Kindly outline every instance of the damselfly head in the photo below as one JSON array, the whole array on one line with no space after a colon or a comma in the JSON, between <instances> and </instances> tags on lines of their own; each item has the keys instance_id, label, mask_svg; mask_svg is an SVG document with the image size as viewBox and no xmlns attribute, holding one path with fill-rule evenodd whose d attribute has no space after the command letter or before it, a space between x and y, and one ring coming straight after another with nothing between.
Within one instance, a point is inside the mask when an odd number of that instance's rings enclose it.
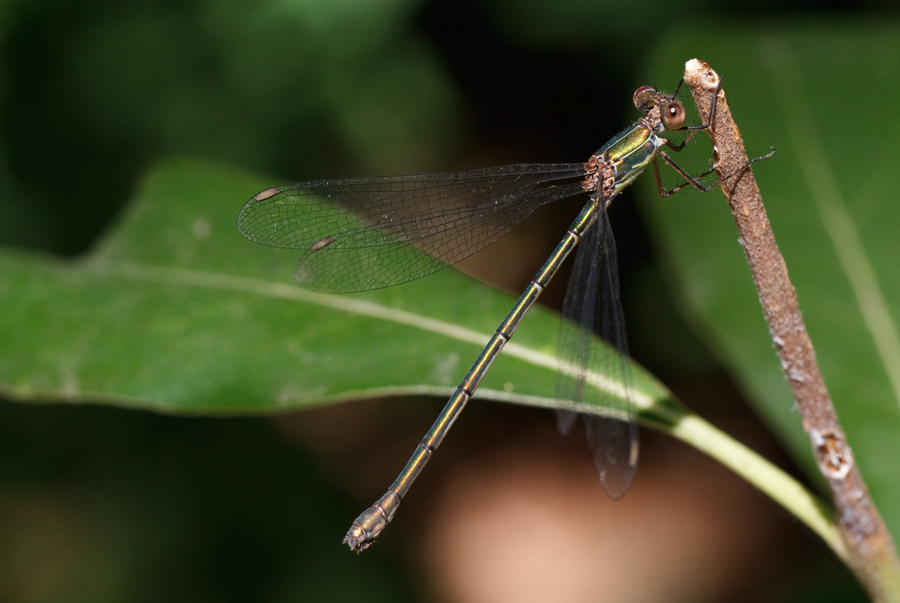
<instances>
[{"instance_id":1,"label":"damselfly head","mask_svg":"<svg viewBox=\"0 0 900 603\"><path fill-rule=\"evenodd\" d=\"M633 101L637 109L644 113L649 113L654 107L659 107L659 115L667 130L677 130L683 126L685 119L685 110L683 106L677 99L677 94L668 97L649 86L641 86L634 92Z\"/></svg>"}]
</instances>

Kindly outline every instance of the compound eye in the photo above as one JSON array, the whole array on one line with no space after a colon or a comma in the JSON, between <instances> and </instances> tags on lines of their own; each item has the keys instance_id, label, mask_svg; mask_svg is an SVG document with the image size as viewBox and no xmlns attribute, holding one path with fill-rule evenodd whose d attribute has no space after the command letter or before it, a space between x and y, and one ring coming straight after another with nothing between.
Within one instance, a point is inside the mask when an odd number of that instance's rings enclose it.
<instances>
[{"instance_id":1,"label":"compound eye","mask_svg":"<svg viewBox=\"0 0 900 603\"><path fill-rule=\"evenodd\" d=\"M658 101L658 93L651 86L641 86L634 92L633 101L638 110L644 113L648 112Z\"/></svg>"},{"instance_id":2,"label":"compound eye","mask_svg":"<svg viewBox=\"0 0 900 603\"><path fill-rule=\"evenodd\" d=\"M666 128L670 130L676 130L682 127L686 119L684 106L680 102L674 101L667 104L664 109L663 118Z\"/></svg>"}]
</instances>

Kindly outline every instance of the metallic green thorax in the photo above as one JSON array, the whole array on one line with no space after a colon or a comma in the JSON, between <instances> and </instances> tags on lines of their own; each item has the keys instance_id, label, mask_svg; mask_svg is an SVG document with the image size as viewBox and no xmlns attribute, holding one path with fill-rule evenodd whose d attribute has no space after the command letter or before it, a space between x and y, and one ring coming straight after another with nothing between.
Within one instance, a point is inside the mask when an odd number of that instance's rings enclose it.
<instances>
[{"instance_id":1,"label":"metallic green thorax","mask_svg":"<svg viewBox=\"0 0 900 603\"><path fill-rule=\"evenodd\" d=\"M585 181L585 189L589 191L599 191L608 204L611 199L632 183L654 159L658 150L666 141L657 135L666 129L660 118L658 105L640 120L614 137L598 150L585 165L588 175Z\"/></svg>"}]
</instances>

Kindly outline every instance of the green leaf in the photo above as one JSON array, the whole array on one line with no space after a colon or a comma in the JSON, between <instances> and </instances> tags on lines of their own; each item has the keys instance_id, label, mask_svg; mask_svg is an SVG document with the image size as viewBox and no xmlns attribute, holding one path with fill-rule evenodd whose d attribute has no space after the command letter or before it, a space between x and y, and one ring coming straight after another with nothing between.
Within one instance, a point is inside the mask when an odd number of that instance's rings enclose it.
<instances>
[{"instance_id":1,"label":"green leaf","mask_svg":"<svg viewBox=\"0 0 900 603\"><path fill-rule=\"evenodd\" d=\"M706 61L722 75L728 99L750 156L763 155L774 145L778 154L754 167L776 239L784 255L828 387L858 462L880 511L895 534L900 528L900 274L897 268L900 174L896 168L896 148L900 127L894 117L892 100L900 96L900 31L895 27L821 27L763 34L730 30L718 36L713 28L697 27L704 35L661 40L667 58L654 63L654 69L680 74L685 60L695 57ZM728 208L719 193L681 195L661 201L645 180L643 206L654 230L659 256L667 263L671 279L693 324L731 370L760 413L770 422L812 477L817 475L810 448L762 316L751 277ZM707 169L708 164L690 164L696 173Z\"/></svg>"},{"instance_id":2,"label":"green leaf","mask_svg":"<svg viewBox=\"0 0 900 603\"><path fill-rule=\"evenodd\" d=\"M306 292L291 281L297 253L250 244L236 232L234 220L244 201L274 181L210 165L180 161L166 163L150 173L124 217L88 256L72 263L43 256L11 251L0 256L0 296L4 309L0 338L8 347L0 356L0 381L9 395L22 400L61 399L144 407L167 412L264 413L294 409L354 398L415 393L448 396L513 303L513 298L450 269L408 285L361 294L335 296ZM478 397L555 407L557 316L535 307L479 388ZM635 366L633 380L645 407L668 396L665 389Z\"/></svg>"}]
</instances>

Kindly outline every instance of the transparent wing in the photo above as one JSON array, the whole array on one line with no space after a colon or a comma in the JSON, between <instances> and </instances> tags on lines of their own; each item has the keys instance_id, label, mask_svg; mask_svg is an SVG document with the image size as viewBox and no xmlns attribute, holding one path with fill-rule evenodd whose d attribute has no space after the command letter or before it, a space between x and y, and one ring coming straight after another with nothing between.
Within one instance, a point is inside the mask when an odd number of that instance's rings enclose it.
<instances>
[{"instance_id":1,"label":"transparent wing","mask_svg":"<svg viewBox=\"0 0 900 603\"><path fill-rule=\"evenodd\" d=\"M615 244L606 209L602 208L596 221L585 234L579 248L565 297L559 343L559 357L569 370L560 371L557 389L559 399L596 403L608 410L604 415L584 414L589 446L602 483L609 496L614 499L620 499L630 486L636 467L639 442L639 433L635 420L633 406L627 392L631 382L624 319L620 299ZM613 392L587 383L588 372L611 376L625 387ZM570 411L558 411L558 425L563 435L570 431L578 414ZM596 333L609 345L602 346L591 336Z\"/></svg>"},{"instance_id":2,"label":"transparent wing","mask_svg":"<svg viewBox=\"0 0 900 603\"><path fill-rule=\"evenodd\" d=\"M309 289L331 292L347 292L381 288L413 280L460 261L504 236L540 205L581 193L584 164L520 164L453 174L436 173L401 176L314 181L270 188L257 194L245 204L238 217L237 226L243 236L261 244L304 251L295 274L299 284Z\"/></svg>"}]
</instances>

